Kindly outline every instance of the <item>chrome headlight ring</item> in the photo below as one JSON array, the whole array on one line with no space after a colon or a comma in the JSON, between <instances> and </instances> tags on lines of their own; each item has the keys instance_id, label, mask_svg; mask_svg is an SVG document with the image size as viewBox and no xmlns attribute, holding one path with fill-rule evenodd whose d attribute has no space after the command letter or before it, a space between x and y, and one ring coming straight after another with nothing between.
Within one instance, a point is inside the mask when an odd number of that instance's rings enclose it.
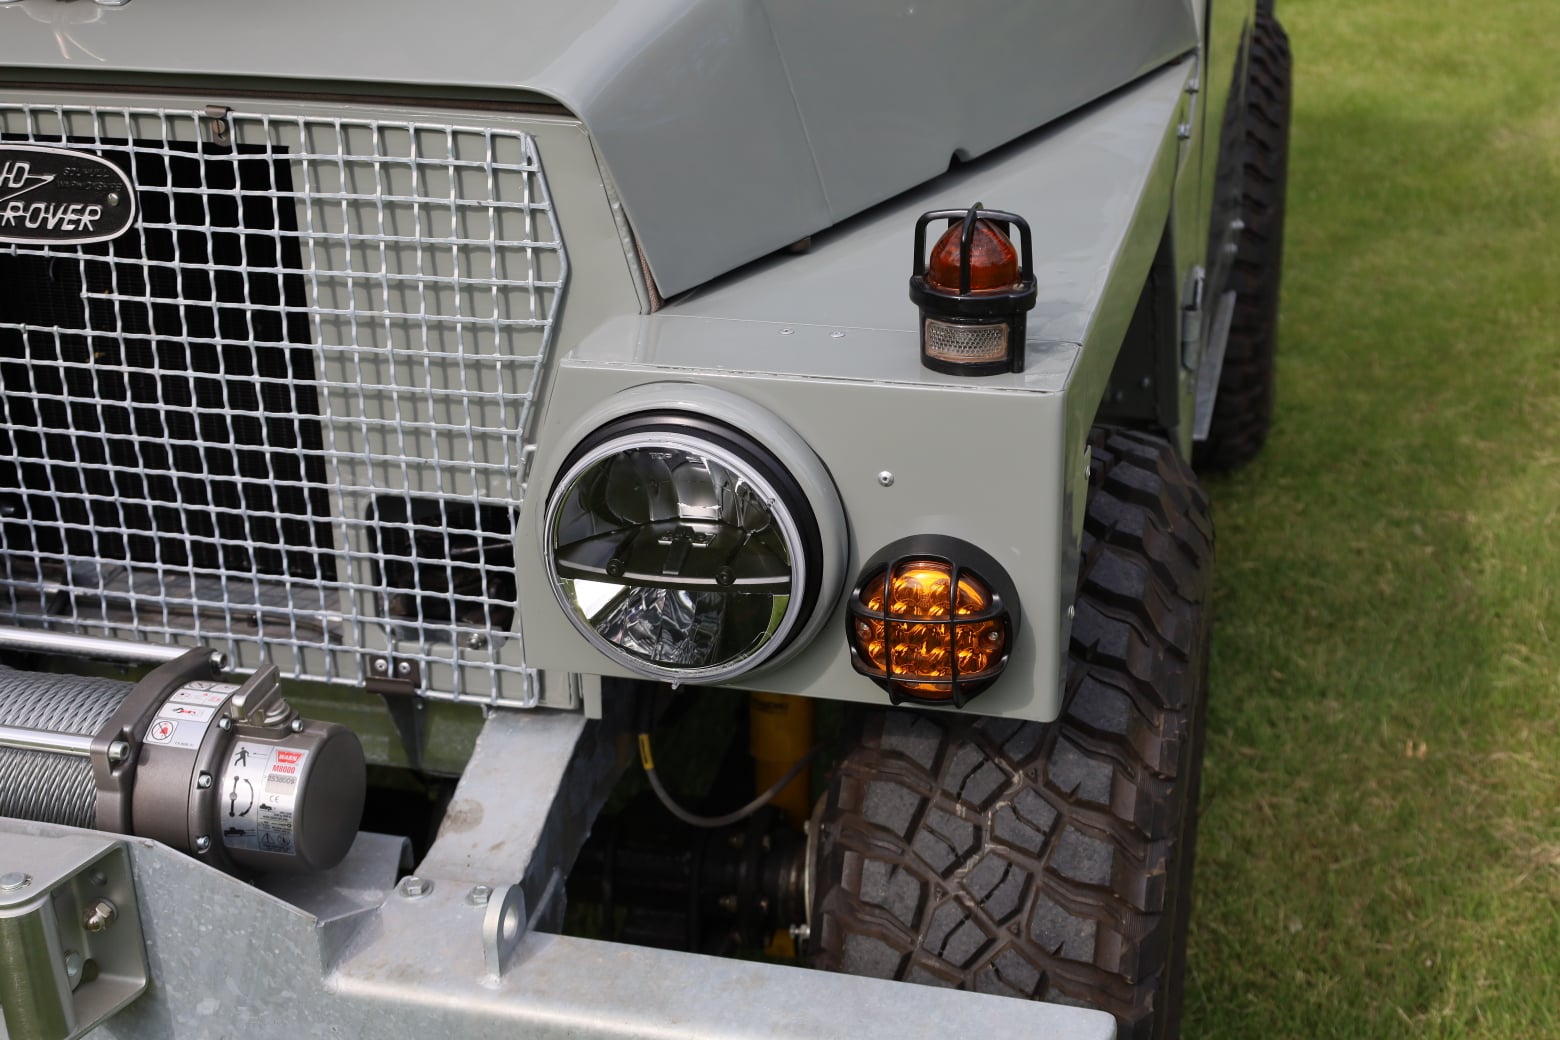
<instances>
[{"instance_id":1,"label":"chrome headlight ring","mask_svg":"<svg viewBox=\"0 0 1560 1040\"><path fill-rule=\"evenodd\" d=\"M575 629L591 644L630 672L671 683L724 681L773 661L810 625L824 588L823 538L812 506L797 479L763 444L731 426L699 416L674 412L652 412L618 418L584 437L565 460L547 501L543 551L553 593Z\"/></svg>"}]
</instances>

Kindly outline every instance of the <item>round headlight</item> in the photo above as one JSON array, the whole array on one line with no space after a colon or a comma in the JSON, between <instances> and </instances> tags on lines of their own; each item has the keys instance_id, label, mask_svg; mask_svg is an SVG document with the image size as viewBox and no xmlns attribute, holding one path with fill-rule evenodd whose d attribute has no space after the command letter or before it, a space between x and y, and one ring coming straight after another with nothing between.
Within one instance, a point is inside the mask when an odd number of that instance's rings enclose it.
<instances>
[{"instance_id":1,"label":"round headlight","mask_svg":"<svg viewBox=\"0 0 1560 1040\"><path fill-rule=\"evenodd\" d=\"M719 682L760 666L791 642L812 614L821 586L821 545L818 525L806 496L786 468L755 440L723 424L685 415L650 415L618 420L587 436L566 461L548 502L543 544L555 594L574 627L600 650L634 673L675 682Z\"/></svg>"}]
</instances>

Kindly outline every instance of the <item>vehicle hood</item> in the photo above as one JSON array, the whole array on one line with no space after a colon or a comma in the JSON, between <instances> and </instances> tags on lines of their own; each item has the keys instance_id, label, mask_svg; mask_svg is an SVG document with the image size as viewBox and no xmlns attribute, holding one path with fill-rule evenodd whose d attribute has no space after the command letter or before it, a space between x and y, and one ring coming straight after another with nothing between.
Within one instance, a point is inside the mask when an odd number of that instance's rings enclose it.
<instances>
[{"instance_id":1,"label":"vehicle hood","mask_svg":"<svg viewBox=\"0 0 1560 1040\"><path fill-rule=\"evenodd\" d=\"M1198 29L1190 0L691 0L468 0L450 4L413 0L134 0L115 8L84 0L22 0L0 6L0 81L62 78L121 86L211 80L215 104L222 88L260 79L275 88L351 95L388 80L426 89L430 99L476 91L512 101L516 93L554 100L582 119L619 193L662 293L675 294L855 214L944 171L952 160L976 157L1195 48Z\"/></svg>"}]
</instances>

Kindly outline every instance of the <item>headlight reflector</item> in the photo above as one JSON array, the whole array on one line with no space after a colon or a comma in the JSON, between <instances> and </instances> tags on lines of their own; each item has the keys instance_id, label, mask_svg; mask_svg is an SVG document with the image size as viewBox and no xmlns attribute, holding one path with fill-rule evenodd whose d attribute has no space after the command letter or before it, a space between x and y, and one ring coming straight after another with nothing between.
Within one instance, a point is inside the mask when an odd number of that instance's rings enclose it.
<instances>
[{"instance_id":1,"label":"headlight reflector","mask_svg":"<svg viewBox=\"0 0 1560 1040\"><path fill-rule=\"evenodd\" d=\"M730 427L694 416L672 415L636 416L609 424L583 441L566 462L547 505L544 549L556 596L575 628L596 647L634 673L668 681L721 681L753 669L773 657L798 633L817 600L820 581L820 536L807 498L784 466L755 441Z\"/></svg>"}]
</instances>

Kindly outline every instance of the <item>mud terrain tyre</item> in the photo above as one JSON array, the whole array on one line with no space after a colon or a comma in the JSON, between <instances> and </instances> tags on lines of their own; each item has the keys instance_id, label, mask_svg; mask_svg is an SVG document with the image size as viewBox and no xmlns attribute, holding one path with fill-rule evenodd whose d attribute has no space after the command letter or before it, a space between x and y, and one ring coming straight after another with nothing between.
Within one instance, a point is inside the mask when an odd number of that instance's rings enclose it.
<instances>
[{"instance_id":1,"label":"mud terrain tyre","mask_svg":"<svg viewBox=\"0 0 1560 1040\"><path fill-rule=\"evenodd\" d=\"M1098 1007L1116 1015L1123 1038L1176 1036L1194 841L1206 680L1212 540L1207 500L1190 469L1170 444L1146 434L1097 432L1063 713L1052 725L928 712L876 712L866 718L857 743L844 754L819 809L812 932L816 965L837 971Z\"/></svg>"},{"instance_id":2,"label":"mud terrain tyre","mask_svg":"<svg viewBox=\"0 0 1560 1040\"><path fill-rule=\"evenodd\" d=\"M1230 471L1249 463L1260 453L1269 432L1273 410L1277 332L1281 278L1291 100L1291 54L1288 36L1267 3L1256 13L1248 61L1244 126L1245 148L1241 218L1243 222L1229 285L1237 294L1208 437L1196 446L1193 459L1198 470Z\"/></svg>"}]
</instances>

